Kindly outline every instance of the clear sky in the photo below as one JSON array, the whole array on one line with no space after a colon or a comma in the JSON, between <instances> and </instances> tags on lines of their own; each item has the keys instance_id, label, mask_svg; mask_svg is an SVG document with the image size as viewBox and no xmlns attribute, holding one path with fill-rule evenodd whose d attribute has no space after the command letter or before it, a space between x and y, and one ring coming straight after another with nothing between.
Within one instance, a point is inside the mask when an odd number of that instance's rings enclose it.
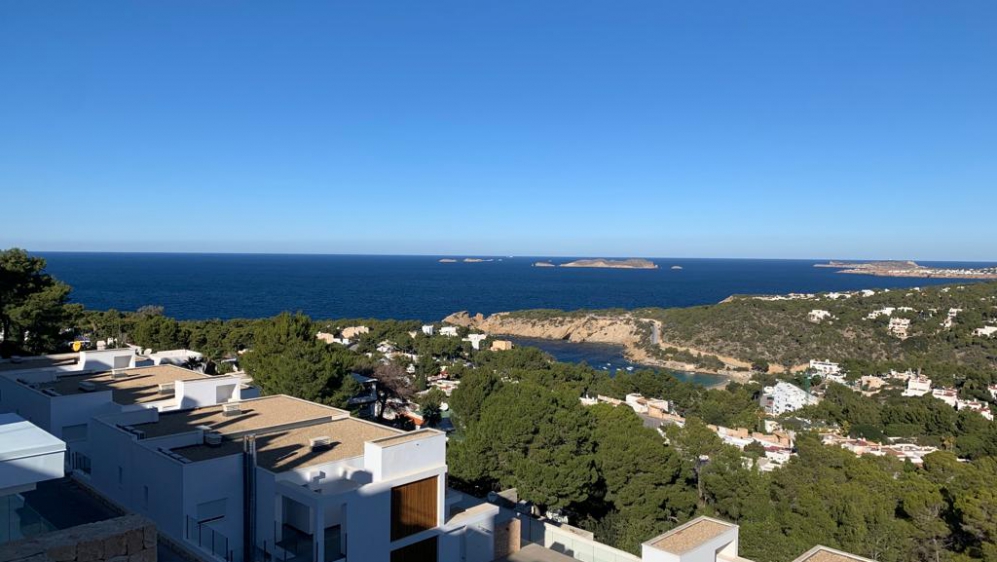
<instances>
[{"instance_id":1,"label":"clear sky","mask_svg":"<svg viewBox=\"0 0 997 562\"><path fill-rule=\"evenodd\" d=\"M624 256L879 258L997 261L997 4L994 0L674 1L579 0L413 1L89 1L7 0L0 2L0 247L16 245L38 250L192 251Z\"/></svg>"}]
</instances>

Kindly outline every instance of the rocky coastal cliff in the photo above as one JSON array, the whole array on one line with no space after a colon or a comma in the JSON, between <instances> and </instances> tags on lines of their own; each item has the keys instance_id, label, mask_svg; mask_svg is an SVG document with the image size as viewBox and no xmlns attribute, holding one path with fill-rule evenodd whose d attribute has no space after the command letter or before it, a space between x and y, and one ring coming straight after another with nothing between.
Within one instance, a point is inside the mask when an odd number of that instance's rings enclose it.
<instances>
[{"instance_id":1,"label":"rocky coastal cliff","mask_svg":"<svg viewBox=\"0 0 997 562\"><path fill-rule=\"evenodd\" d=\"M624 346L626 359L636 363L683 371L725 375L737 379L746 378L746 372L731 370L747 368L749 364L731 357L715 356L725 365L718 369L700 367L691 363L663 359L654 351L672 347L695 355L710 354L693 348L656 341L660 326L660 321L638 317L628 313L616 314L576 313L547 314L541 311L502 312L487 316L462 311L452 314L444 319L446 323L480 331L488 334L569 341L579 343L600 343Z\"/></svg>"},{"instance_id":2,"label":"rocky coastal cliff","mask_svg":"<svg viewBox=\"0 0 997 562\"><path fill-rule=\"evenodd\" d=\"M471 316L465 310L446 317L443 322L455 325L479 330L490 334L561 340L576 342L608 343L628 346L638 344L640 337L637 321L634 317L585 315L577 316L559 316L546 319L533 318L506 312L497 313L486 317L481 314Z\"/></svg>"}]
</instances>

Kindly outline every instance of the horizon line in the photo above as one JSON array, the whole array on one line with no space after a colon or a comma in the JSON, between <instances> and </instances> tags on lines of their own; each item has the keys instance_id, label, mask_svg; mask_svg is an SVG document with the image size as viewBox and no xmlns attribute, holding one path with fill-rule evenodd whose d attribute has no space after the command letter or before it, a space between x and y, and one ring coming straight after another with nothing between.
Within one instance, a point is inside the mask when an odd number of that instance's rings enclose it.
<instances>
[{"instance_id":1,"label":"horizon line","mask_svg":"<svg viewBox=\"0 0 997 562\"><path fill-rule=\"evenodd\" d=\"M851 262L894 262L916 261L945 263L964 263L997 264L997 260L912 258L880 258L772 257L690 256L666 256L612 255L522 254L429 253L362 253L340 252L284 252L198 251L134 250L31 250L24 248L29 254L96 254L149 255L196 255L209 256L213 255L278 256L385 257L465 258L515 259L526 258L605 259L689 260L735 260L800 261L828 262L832 261Z\"/></svg>"}]
</instances>

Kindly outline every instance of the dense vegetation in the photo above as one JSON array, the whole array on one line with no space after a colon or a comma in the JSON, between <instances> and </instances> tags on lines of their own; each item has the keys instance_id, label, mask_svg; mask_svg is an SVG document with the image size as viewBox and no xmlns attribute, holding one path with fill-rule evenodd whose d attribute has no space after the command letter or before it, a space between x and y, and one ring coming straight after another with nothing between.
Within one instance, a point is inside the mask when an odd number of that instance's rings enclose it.
<instances>
[{"instance_id":1,"label":"dense vegetation","mask_svg":"<svg viewBox=\"0 0 997 562\"><path fill-rule=\"evenodd\" d=\"M523 497L547 509L562 509L603 541L637 553L641 541L697 514L713 515L740 523L742 555L763 562L789 561L818 542L883 561L991 558L997 554L997 526L992 479L997 477L997 462L992 448L976 447L974 462L961 464L951 452L933 453L922 469L886 457L858 457L842 449L822 446L815 435L801 432L797 441L798 453L785 468L765 474L747 466L742 452L724 445L698 416L709 417L711 422L738 425L757 420L757 409L751 399L754 384L728 391L698 389L662 373L642 372L612 378L584 367L539 362L530 353L503 353L501 361L467 373L451 401L459 429L450 446L451 483L479 491L516 486ZM669 447L628 408L583 407L577 399L581 394L597 392L620 397L631 391L668 397L689 417L685 427L668 429ZM952 424L931 428L935 435L969 430L966 423L976 426L975 439L994 439L994 425L977 415L951 412ZM941 409L923 399L897 399L895 403L872 407L883 417L876 421L916 418L919 406L939 414ZM828 399L828 412L836 412L837 398ZM862 396L838 385L839 392ZM955 438L957 443L970 437L968 433Z\"/></svg>"},{"instance_id":2,"label":"dense vegetation","mask_svg":"<svg viewBox=\"0 0 997 562\"><path fill-rule=\"evenodd\" d=\"M855 296L847 299L789 300L772 301L741 297L716 305L686 308L638 310L633 314L662 321L661 340L749 361L759 359L782 365L798 365L814 358L829 358L833 360L902 361L914 364L943 363L992 369L997 368L997 338L988 339L972 336L973 330L997 320L997 283L968 283L961 285L908 290L880 291L869 297ZM888 333L886 315L872 320L865 318L871 312L886 307L911 307L913 311L897 310L892 316L911 320L910 337L902 341ZM828 310L834 319L815 324L807 321L807 314L814 309ZM962 309L949 330L940 326L950 308Z\"/></svg>"}]
</instances>

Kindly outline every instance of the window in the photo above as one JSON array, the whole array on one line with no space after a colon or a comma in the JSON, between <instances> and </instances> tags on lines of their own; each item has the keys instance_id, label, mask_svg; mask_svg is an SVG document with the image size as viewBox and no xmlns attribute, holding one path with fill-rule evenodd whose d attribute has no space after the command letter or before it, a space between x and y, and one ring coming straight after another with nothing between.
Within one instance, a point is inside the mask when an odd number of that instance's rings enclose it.
<instances>
[{"instance_id":1,"label":"window","mask_svg":"<svg viewBox=\"0 0 997 562\"><path fill-rule=\"evenodd\" d=\"M391 553L391 562L437 562L438 558L438 554L437 537L430 538L396 550Z\"/></svg>"},{"instance_id":2,"label":"window","mask_svg":"<svg viewBox=\"0 0 997 562\"><path fill-rule=\"evenodd\" d=\"M425 530L433 528L437 526L438 482L438 476L428 478L392 488L391 495L391 541L397 540Z\"/></svg>"}]
</instances>

